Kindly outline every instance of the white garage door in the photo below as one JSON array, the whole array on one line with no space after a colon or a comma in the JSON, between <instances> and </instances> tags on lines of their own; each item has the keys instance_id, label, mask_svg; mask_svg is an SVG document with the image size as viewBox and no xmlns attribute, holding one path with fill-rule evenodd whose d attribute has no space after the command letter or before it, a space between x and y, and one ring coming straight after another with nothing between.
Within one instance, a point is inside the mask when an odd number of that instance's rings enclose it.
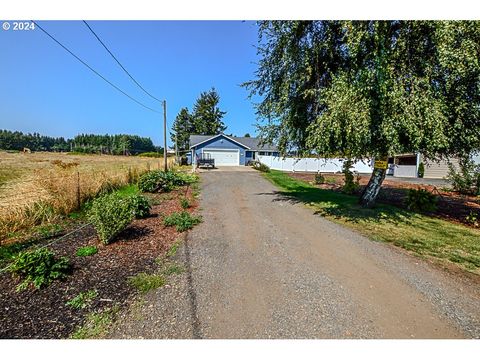
<instances>
[{"instance_id":1,"label":"white garage door","mask_svg":"<svg viewBox=\"0 0 480 360\"><path fill-rule=\"evenodd\" d=\"M235 166L239 165L239 152L236 150L203 150L204 154L210 154L211 158L215 159L215 166Z\"/></svg>"}]
</instances>

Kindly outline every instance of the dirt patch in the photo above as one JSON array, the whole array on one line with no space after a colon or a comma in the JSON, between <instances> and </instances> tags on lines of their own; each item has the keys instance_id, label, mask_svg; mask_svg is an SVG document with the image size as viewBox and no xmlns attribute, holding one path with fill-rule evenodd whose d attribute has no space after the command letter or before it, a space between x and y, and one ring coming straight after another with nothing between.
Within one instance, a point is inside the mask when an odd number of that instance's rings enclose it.
<instances>
[{"instance_id":1,"label":"dirt patch","mask_svg":"<svg viewBox=\"0 0 480 360\"><path fill-rule=\"evenodd\" d=\"M174 227L163 227L163 216L182 210L178 199L186 194L193 206L187 210L193 212L197 206L190 189L180 189L167 194L153 196L159 204L152 207L151 216L145 219L135 220L111 245L101 245L96 237L94 229L89 226L48 247L57 254L70 257L74 272L63 281L56 281L48 287L37 290L31 289L16 293L15 289L20 280L7 273L0 274L0 338L67 338L84 320L86 314L95 310L99 310L117 305L123 307L132 300L136 292L127 282L127 278L141 272L153 271L156 267L155 259L164 254L179 235ZM82 292L97 289L98 295L88 309L76 310L65 303ZM89 245L97 245L99 252L93 256L79 257L75 255L77 248Z\"/></svg>"},{"instance_id":2,"label":"dirt patch","mask_svg":"<svg viewBox=\"0 0 480 360\"><path fill-rule=\"evenodd\" d=\"M446 191L435 186L422 184L415 184L390 180L386 179L383 183L378 198L378 202L394 205L402 208L406 208L404 204L408 189L425 189L438 196L437 210L433 213L436 217L456 223L460 223L473 228L473 225L466 222L465 218L473 211L480 214L480 197L462 195L453 191ZM324 174L327 184L315 185L316 187L340 192L344 182L343 175ZM315 178L315 174L311 173L288 173L293 178L308 182L314 185ZM360 186L358 193L359 195L369 181L369 177L363 176L360 179Z\"/></svg>"}]
</instances>

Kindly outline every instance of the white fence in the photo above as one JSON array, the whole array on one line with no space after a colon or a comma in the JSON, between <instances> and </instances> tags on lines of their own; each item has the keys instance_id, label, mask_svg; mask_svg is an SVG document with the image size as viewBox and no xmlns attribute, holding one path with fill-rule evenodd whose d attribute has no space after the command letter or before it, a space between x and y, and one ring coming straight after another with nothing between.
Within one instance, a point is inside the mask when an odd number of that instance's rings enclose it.
<instances>
[{"instance_id":1,"label":"white fence","mask_svg":"<svg viewBox=\"0 0 480 360\"><path fill-rule=\"evenodd\" d=\"M331 173L342 172L343 159L307 158L283 158L281 157L258 155L257 160L273 169L277 170L297 172L312 172ZM360 173L372 173L371 160L365 160L364 162L360 161L356 162L353 166L353 171L356 171Z\"/></svg>"}]
</instances>

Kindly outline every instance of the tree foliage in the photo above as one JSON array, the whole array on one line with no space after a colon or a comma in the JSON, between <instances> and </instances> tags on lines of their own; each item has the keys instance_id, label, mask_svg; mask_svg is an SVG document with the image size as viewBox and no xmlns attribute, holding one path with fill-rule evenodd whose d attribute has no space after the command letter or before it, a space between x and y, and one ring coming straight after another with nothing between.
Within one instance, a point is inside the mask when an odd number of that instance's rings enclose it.
<instances>
[{"instance_id":1,"label":"tree foliage","mask_svg":"<svg viewBox=\"0 0 480 360\"><path fill-rule=\"evenodd\" d=\"M66 139L62 137L54 137L44 136L37 133L27 134L17 131L0 130L0 149L9 150L22 150L24 147L34 151L72 151L87 153L105 153L117 155L124 154L132 154L157 150L150 138L124 134L114 135L79 134L72 139Z\"/></svg>"},{"instance_id":2,"label":"tree foliage","mask_svg":"<svg viewBox=\"0 0 480 360\"><path fill-rule=\"evenodd\" d=\"M226 127L222 120L226 113L225 111L221 111L218 105L220 98L214 87L211 90L201 93L199 97L194 104L192 117L193 125L193 133L201 135L212 135L220 133L226 130Z\"/></svg>"},{"instance_id":3,"label":"tree foliage","mask_svg":"<svg viewBox=\"0 0 480 360\"><path fill-rule=\"evenodd\" d=\"M178 151L184 151L189 149L189 139L190 135L195 133L195 130L193 126L193 117L189 112L188 108L182 108L176 117L172 127L171 138L171 140L174 144L177 140Z\"/></svg>"},{"instance_id":4,"label":"tree foliage","mask_svg":"<svg viewBox=\"0 0 480 360\"><path fill-rule=\"evenodd\" d=\"M281 152L285 154L292 149L327 156L338 156L355 159L370 157L383 157L398 153L419 152L429 159L465 155L480 147L480 22L474 21L261 21L259 25L259 64L255 79L244 84L252 96L259 95L263 100L256 105L261 137L277 143ZM381 186L385 173L378 170L376 184Z\"/></svg>"},{"instance_id":5,"label":"tree foliage","mask_svg":"<svg viewBox=\"0 0 480 360\"><path fill-rule=\"evenodd\" d=\"M194 104L192 113L188 112L188 108L182 108L177 115L170 134L173 143L176 139L179 152L189 150L189 139L191 134L202 135L212 135L221 133L227 129L222 120L226 113L225 111L221 111L218 106L220 98L214 87L211 90L201 93Z\"/></svg>"}]
</instances>

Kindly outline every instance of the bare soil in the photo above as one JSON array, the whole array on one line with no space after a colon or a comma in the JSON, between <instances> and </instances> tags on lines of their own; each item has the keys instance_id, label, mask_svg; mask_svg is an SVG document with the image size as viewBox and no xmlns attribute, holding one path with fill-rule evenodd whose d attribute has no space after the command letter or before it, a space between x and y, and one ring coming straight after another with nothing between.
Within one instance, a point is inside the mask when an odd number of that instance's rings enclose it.
<instances>
[{"instance_id":1,"label":"bare soil","mask_svg":"<svg viewBox=\"0 0 480 360\"><path fill-rule=\"evenodd\" d=\"M437 209L432 215L452 222L459 223L471 227L475 226L466 221L466 217L472 212L477 212L480 216L480 197L463 195L453 191L446 191L433 185L415 184L385 179L380 190L378 201L383 203L390 204L400 207L405 207L405 201L408 189L424 189L436 195L438 200L437 205ZM319 188L340 191L344 183L343 175L332 174L324 175L327 179L331 179L331 183L316 185L314 184L315 178L315 174L311 173L289 173L290 177L308 182ZM357 193L360 194L369 181L369 177L362 176L359 181L360 186Z\"/></svg>"},{"instance_id":2,"label":"bare soil","mask_svg":"<svg viewBox=\"0 0 480 360\"><path fill-rule=\"evenodd\" d=\"M0 274L0 338L28 339L35 338L50 339L67 338L83 321L88 312L118 305L121 309L133 300L136 290L127 283L127 278L141 272L149 272L156 268L155 260L166 252L179 235L174 227L164 227L163 216L182 210L178 198L187 194L193 204L189 211L194 211L196 207L191 190L180 189L166 194L151 195L161 203L152 207L151 216L145 219L136 220L124 231L120 234L114 243L107 245L100 244L92 227L87 227L49 246L57 255L70 257L74 272L63 281L55 281L49 286L38 290L31 288L21 292L14 290L21 280L7 273ZM95 289L99 292L97 297L88 308L79 311L65 304L81 292ZM89 245L97 245L99 252L93 256L79 257L75 255L77 248Z\"/></svg>"}]
</instances>

